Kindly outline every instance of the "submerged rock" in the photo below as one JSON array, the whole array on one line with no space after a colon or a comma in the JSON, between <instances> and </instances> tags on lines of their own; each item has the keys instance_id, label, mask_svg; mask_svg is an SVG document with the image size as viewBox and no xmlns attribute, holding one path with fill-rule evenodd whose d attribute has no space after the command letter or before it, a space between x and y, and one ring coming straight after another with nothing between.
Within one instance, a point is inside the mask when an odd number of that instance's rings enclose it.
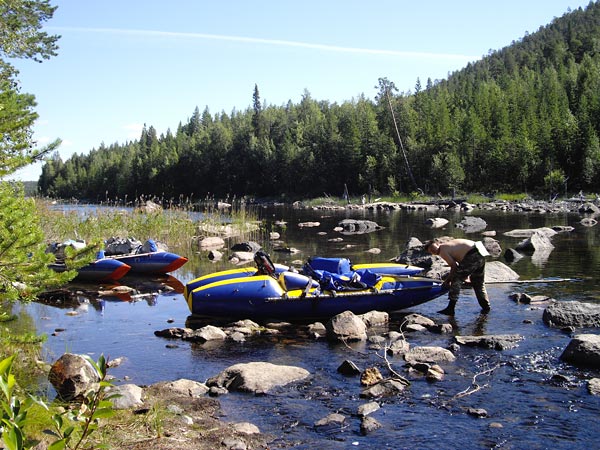
<instances>
[{"instance_id":1,"label":"submerged rock","mask_svg":"<svg viewBox=\"0 0 600 450\"><path fill-rule=\"evenodd\" d=\"M505 335L495 335L473 336L456 336L455 341L462 345L486 348L490 349L503 350L516 347L518 341L523 340L523 336L515 334L509 334Z\"/></svg>"}]
</instances>

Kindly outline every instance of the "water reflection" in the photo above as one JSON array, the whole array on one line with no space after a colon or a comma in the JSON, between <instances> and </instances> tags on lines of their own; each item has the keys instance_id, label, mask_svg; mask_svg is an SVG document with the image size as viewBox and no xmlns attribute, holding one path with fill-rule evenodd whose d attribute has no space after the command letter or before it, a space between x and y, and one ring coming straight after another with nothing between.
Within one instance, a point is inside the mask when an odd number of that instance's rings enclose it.
<instances>
[{"instance_id":1,"label":"water reflection","mask_svg":"<svg viewBox=\"0 0 600 450\"><path fill-rule=\"evenodd\" d=\"M116 302L133 302L144 301L150 306L155 306L160 296L180 295L184 290L184 284L174 276L168 275L158 277L128 276L121 279L117 282L112 281L107 284L76 282L71 283L60 289L43 293L39 296L38 302L60 308L73 309L80 308L85 305L90 305L98 311L104 312L107 303Z\"/></svg>"}]
</instances>

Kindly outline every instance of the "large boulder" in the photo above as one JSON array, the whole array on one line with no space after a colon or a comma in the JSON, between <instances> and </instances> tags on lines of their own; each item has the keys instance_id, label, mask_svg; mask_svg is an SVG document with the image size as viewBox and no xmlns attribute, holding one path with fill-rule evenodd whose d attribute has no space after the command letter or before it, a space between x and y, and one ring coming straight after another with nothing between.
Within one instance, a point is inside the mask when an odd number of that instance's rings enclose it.
<instances>
[{"instance_id":1,"label":"large boulder","mask_svg":"<svg viewBox=\"0 0 600 450\"><path fill-rule=\"evenodd\" d=\"M519 276L516 272L506 265L499 261L492 261L486 263L485 270L485 282L500 282L515 281L519 279Z\"/></svg>"},{"instance_id":2,"label":"large boulder","mask_svg":"<svg viewBox=\"0 0 600 450\"><path fill-rule=\"evenodd\" d=\"M480 217L472 216L467 216L459 223L455 227L463 229L465 233L472 233L484 231L487 226L487 222Z\"/></svg>"},{"instance_id":3,"label":"large boulder","mask_svg":"<svg viewBox=\"0 0 600 450\"><path fill-rule=\"evenodd\" d=\"M535 230L532 235L520 242L515 248L519 251L529 251L533 252L542 251L546 252L555 248L551 242L551 237L548 233L541 231ZM557 233L552 230L552 231L555 235Z\"/></svg>"},{"instance_id":4,"label":"large boulder","mask_svg":"<svg viewBox=\"0 0 600 450\"><path fill-rule=\"evenodd\" d=\"M299 381L307 378L310 374L307 370L300 367L281 365L277 365L266 362L251 362L236 364L229 367L216 376L208 379L205 384L209 387L214 387L225 388L231 391L235 390L240 391L258 393L263 393L268 391L275 387L287 385L292 382Z\"/></svg>"},{"instance_id":5,"label":"large boulder","mask_svg":"<svg viewBox=\"0 0 600 450\"><path fill-rule=\"evenodd\" d=\"M50 382L55 389L59 398L65 401L71 401L81 399L89 389L97 389L100 378L99 374L87 359L81 355L65 353L53 364L50 370L48 378Z\"/></svg>"},{"instance_id":6,"label":"large boulder","mask_svg":"<svg viewBox=\"0 0 600 450\"><path fill-rule=\"evenodd\" d=\"M547 325L557 327L574 327L578 328L585 327L600 327L600 305L575 301L563 302L554 301L544 310L543 319Z\"/></svg>"},{"instance_id":7,"label":"large boulder","mask_svg":"<svg viewBox=\"0 0 600 450\"><path fill-rule=\"evenodd\" d=\"M581 334L573 337L566 348L561 355L560 358L564 361L580 366L600 368L600 335L590 334Z\"/></svg>"}]
</instances>

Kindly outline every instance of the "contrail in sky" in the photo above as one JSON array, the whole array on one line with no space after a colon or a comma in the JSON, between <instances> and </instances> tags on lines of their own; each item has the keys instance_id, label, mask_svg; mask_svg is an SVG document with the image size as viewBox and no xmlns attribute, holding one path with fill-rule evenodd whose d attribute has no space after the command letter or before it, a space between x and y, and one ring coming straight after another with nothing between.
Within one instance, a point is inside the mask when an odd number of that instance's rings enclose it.
<instances>
[{"instance_id":1,"label":"contrail in sky","mask_svg":"<svg viewBox=\"0 0 600 450\"><path fill-rule=\"evenodd\" d=\"M162 37L225 41L245 43L304 48L343 53L352 53L415 58L428 59L442 59L466 61L472 61L479 58L473 56L457 54L403 51L395 50L374 49L338 46L322 44L318 44L296 41L258 38L224 35L178 32L105 28L56 27L47 27L54 31L61 31L95 33L115 34Z\"/></svg>"}]
</instances>

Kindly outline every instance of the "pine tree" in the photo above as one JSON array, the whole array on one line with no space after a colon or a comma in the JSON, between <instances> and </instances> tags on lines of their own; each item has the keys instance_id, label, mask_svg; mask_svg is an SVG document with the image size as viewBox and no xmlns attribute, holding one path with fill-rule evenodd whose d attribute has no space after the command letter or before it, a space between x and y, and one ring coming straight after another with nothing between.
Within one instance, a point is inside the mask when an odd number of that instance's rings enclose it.
<instances>
[{"instance_id":1,"label":"pine tree","mask_svg":"<svg viewBox=\"0 0 600 450\"><path fill-rule=\"evenodd\" d=\"M59 140L44 149L34 149L31 129L37 116L33 109L36 104L33 95L20 93L19 85L15 78L17 71L2 58L28 58L39 62L56 54L58 36L51 36L39 31L43 22L51 18L56 8L50 6L48 1L33 2L24 0L13 0L9 2L0 2L0 89L0 178L10 175L20 168L43 156L58 146ZM71 271L58 275L47 266L54 256L45 253L44 238L33 199L25 199L22 183L13 184L6 181L0 181L0 300L30 299L46 287L62 283L75 274Z\"/></svg>"}]
</instances>

